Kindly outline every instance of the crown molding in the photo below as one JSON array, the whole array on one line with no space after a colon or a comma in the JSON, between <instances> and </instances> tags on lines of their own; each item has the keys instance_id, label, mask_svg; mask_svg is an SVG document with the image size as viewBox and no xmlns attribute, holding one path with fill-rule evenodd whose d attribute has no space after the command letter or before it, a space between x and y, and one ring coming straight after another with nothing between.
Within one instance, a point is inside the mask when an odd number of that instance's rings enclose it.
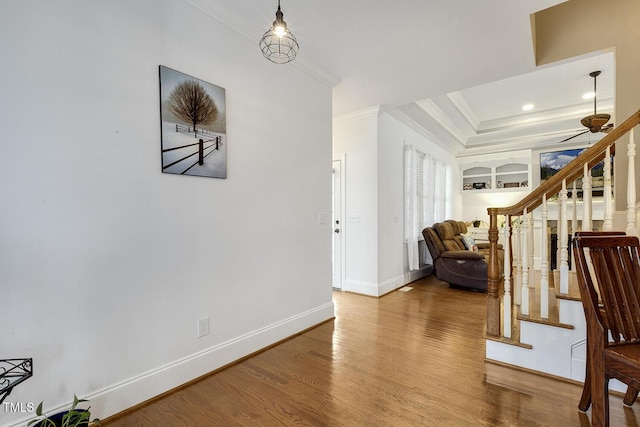
<instances>
[{"instance_id":1,"label":"crown molding","mask_svg":"<svg viewBox=\"0 0 640 427\"><path fill-rule=\"evenodd\" d=\"M461 92L457 91L455 92L451 92L446 95L452 103L457 109L461 115L473 129L477 130L480 126L480 122L473 112L470 106Z\"/></svg>"},{"instance_id":2,"label":"crown molding","mask_svg":"<svg viewBox=\"0 0 640 427\"><path fill-rule=\"evenodd\" d=\"M430 99L418 101L414 103L433 119L446 131L457 140L460 144L464 146L467 140L467 136L463 134L452 120Z\"/></svg>"},{"instance_id":3,"label":"crown molding","mask_svg":"<svg viewBox=\"0 0 640 427\"><path fill-rule=\"evenodd\" d=\"M413 103L406 106L391 108L385 111L389 115L427 139L430 142L439 146L448 152L455 156L459 152L465 149L465 145L451 135L448 140L437 135L416 120L404 110L407 108L424 112L421 107L419 107L414 103Z\"/></svg>"},{"instance_id":4,"label":"crown molding","mask_svg":"<svg viewBox=\"0 0 640 427\"><path fill-rule=\"evenodd\" d=\"M367 108L350 112L337 115L332 118L334 123L344 122L362 119L366 118L377 117L381 110L381 107L378 105L371 107Z\"/></svg>"},{"instance_id":5,"label":"crown molding","mask_svg":"<svg viewBox=\"0 0 640 427\"><path fill-rule=\"evenodd\" d=\"M587 102L568 106L549 109L530 114L507 117L482 122L478 129L478 133L494 132L506 129L515 129L534 125L549 124L560 121L570 119L577 119L576 125L582 117L593 114L593 103L590 101ZM614 103L612 97L598 102L598 111L604 113L612 113L614 108Z\"/></svg>"}]
</instances>

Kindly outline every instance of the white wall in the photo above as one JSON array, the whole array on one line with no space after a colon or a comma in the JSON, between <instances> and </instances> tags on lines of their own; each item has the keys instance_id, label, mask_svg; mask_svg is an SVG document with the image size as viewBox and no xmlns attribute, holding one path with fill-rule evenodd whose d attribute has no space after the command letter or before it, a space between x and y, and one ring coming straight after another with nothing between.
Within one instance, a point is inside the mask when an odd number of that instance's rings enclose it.
<instances>
[{"instance_id":1,"label":"white wall","mask_svg":"<svg viewBox=\"0 0 640 427\"><path fill-rule=\"evenodd\" d=\"M91 398L95 416L106 417L333 316L331 292L331 224L318 224L318 213L331 213L331 89L291 66L272 65L261 56L255 40L248 40L181 0L114 0L106 2L21 0L4 3L0 17L0 102L0 194L3 200L0 212L0 358L34 357L34 376L16 388L6 402L44 402L50 411L70 401L73 393ZM159 63L227 89L228 180L161 174L160 170ZM28 414L8 413L0 406L0 426L21 425ZM196 320L209 315L211 334L197 339Z\"/></svg>"},{"instance_id":2,"label":"white wall","mask_svg":"<svg viewBox=\"0 0 640 427\"><path fill-rule=\"evenodd\" d=\"M343 221L342 231L345 242L345 250L343 267L345 280L343 284L343 290L378 296L378 225L377 162L377 123L378 107L339 117L333 121L333 159L346 158L343 174L345 181L345 207L346 217Z\"/></svg>"},{"instance_id":3,"label":"white wall","mask_svg":"<svg viewBox=\"0 0 640 427\"><path fill-rule=\"evenodd\" d=\"M412 144L419 150L443 161L451 166L454 179L452 185L454 189L458 188L455 177L458 168L455 156L424 136L416 132L387 113L382 113L379 119L379 182L379 207L380 213L379 244L380 258L379 263L380 283L388 293L391 284L395 284L403 275L406 281L409 274L407 251L404 239L404 144ZM452 218L460 218L460 196L454 193L452 207ZM394 222L396 217L400 217L398 223Z\"/></svg>"},{"instance_id":4,"label":"white wall","mask_svg":"<svg viewBox=\"0 0 640 427\"><path fill-rule=\"evenodd\" d=\"M378 281L380 288L380 293L385 293L404 285L404 273L408 270L407 251L404 239L404 148L403 143L407 137L407 128L385 113L379 116L378 127L378 179L377 183L378 191L378 257Z\"/></svg>"},{"instance_id":5,"label":"white wall","mask_svg":"<svg viewBox=\"0 0 640 427\"><path fill-rule=\"evenodd\" d=\"M404 143L413 144L421 150L450 163L453 169L457 171L457 163L454 156L386 113L381 113L377 107L343 115L334 119L333 134L333 159L346 158L345 170L346 204L347 220L343 229L346 249L344 268L346 273L345 290L376 296L389 292L405 284L410 279L404 235ZM460 211L456 200L453 211L455 217Z\"/></svg>"}]
</instances>

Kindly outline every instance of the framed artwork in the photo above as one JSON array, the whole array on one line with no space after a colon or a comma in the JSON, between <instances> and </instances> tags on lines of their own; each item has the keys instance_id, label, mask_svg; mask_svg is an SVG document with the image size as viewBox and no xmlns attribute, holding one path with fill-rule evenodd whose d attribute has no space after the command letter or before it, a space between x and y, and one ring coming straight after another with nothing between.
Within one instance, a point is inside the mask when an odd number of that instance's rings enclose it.
<instances>
[{"instance_id":1,"label":"framed artwork","mask_svg":"<svg viewBox=\"0 0 640 427\"><path fill-rule=\"evenodd\" d=\"M226 108L225 89L174 70L160 65L159 70L160 92L161 146L162 172L166 173L219 178L227 178L226 131Z\"/></svg>"},{"instance_id":2,"label":"framed artwork","mask_svg":"<svg viewBox=\"0 0 640 427\"><path fill-rule=\"evenodd\" d=\"M542 184L551 177L572 161L575 160L585 149L572 149L566 150L542 153L540 155L540 183Z\"/></svg>"},{"instance_id":3,"label":"framed artwork","mask_svg":"<svg viewBox=\"0 0 640 427\"><path fill-rule=\"evenodd\" d=\"M542 184L548 179L554 175L569 163L578 157L585 149L572 149L543 153L540 154L540 183ZM593 196L602 196L604 188L604 162L601 162L591 170ZM578 197L582 197L582 177L576 181L576 188ZM612 164L611 172L613 184L613 166ZM572 183L567 183L567 187L572 187ZM571 188L569 191L569 197L571 197ZM613 155L610 160L613 162Z\"/></svg>"}]
</instances>

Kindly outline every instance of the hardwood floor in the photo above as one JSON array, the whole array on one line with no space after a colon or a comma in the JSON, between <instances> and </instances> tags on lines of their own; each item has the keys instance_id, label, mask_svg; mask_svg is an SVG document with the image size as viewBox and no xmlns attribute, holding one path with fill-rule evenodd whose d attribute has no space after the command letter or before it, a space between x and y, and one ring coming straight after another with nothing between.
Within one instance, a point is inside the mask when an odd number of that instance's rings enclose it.
<instances>
[{"instance_id":1,"label":"hardwood floor","mask_svg":"<svg viewBox=\"0 0 640 427\"><path fill-rule=\"evenodd\" d=\"M103 421L102 425L108 427L159 426L497 426L588 426L590 413L580 414L577 407L581 392L581 386L485 362L484 355L485 295L451 288L431 276L408 285L414 289L407 292L396 291L378 299L335 291L336 320L328 322L217 373L126 413ZM635 426L640 418L640 402L630 408L623 406L621 397L611 396L611 426Z\"/></svg>"}]
</instances>

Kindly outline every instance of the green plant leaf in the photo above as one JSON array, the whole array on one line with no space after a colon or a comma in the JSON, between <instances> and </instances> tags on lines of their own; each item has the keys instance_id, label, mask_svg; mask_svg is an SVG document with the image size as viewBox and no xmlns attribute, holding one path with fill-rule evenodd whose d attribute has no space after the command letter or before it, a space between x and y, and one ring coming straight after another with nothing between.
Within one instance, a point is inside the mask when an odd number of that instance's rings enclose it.
<instances>
[{"instance_id":1,"label":"green plant leaf","mask_svg":"<svg viewBox=\"0 0 640 427\"><path fill-rule=\"evenodd\" d=\"M100 420L97 418L91 420L90 406L86 409L76 409L79 403L88 402L90 401L86 399L79 399L74 393L73 401L68 411L62 415L61 424L62 422L62 427L79 427L85 424L92 423L100 426ZM40 422L39 427L57 427L53 421L44 414L43 409L43 402L41 402L36 409L36 418L28 422L27 426L31 426Z\"/></svg>"}]
</instances>

